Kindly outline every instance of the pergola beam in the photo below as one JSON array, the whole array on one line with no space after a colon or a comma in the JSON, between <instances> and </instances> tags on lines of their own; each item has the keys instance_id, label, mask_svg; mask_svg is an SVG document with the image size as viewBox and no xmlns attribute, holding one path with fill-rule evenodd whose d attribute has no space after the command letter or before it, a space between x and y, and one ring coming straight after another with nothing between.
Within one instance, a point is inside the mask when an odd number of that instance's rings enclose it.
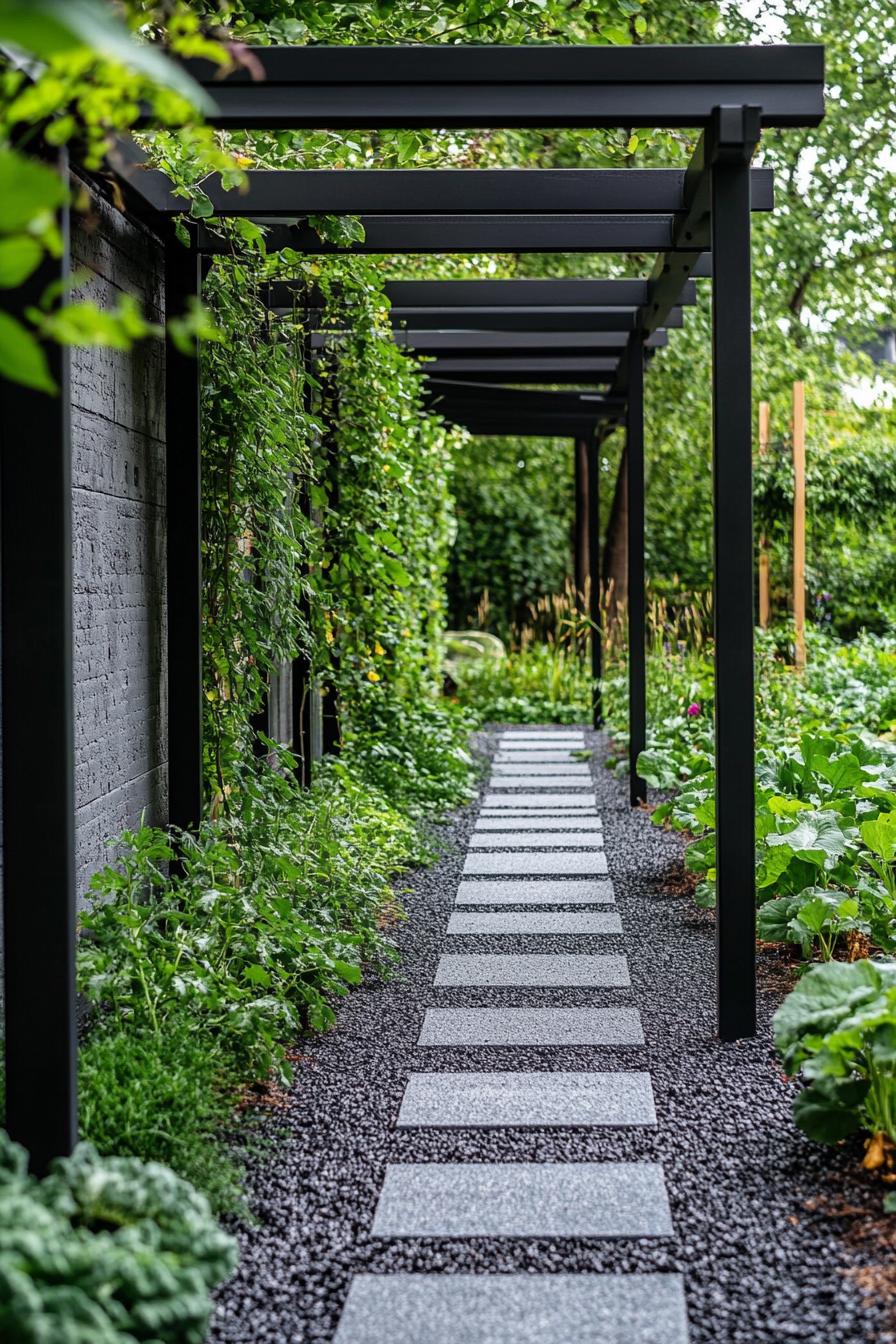
<instances>
[{"instance_id":1,"label":"pergola beam","mask_svg":"<svg viewBox=\"0 0 896 1344\"><path fill-rule=\"evenodd\" d=\"M431 215L360 215L363 238L339 243L325 239L308 223L286 224L257 217L254 222L265 229L267 252L290 250L306 255L437 255L539 253L629 254L675 250L675 215L589 214L577 215L464 215L437 214ZM231 242L202 223L198 230L199 251L208 255L230 255Z\"/></svg>"},{"instance_id":2,"label":"pergola beam","mask_svg":"<svg viewBox=\"0 0 896 1344\"><path fill-rule=\"evenodd\" d=\"M686 169L507 169L291 170L249 170L244 186L224 189L220 177L206 179L201 185L217 216L231 218L305 218L319 215L400 216L521 214L526 215L582 215L681 214L686 211ZM131 183L160 214L183 214L186 200L172 191L169 178L161 171L136 167L130 174ZM773 172L759 167L751 173L753 210L773 209Z\"/></svg>"},{"instance_id":3,"label":"pergola beam","mask_svg":"<svg viewBox=\"0 0 896 1344\"><path fill-rule=\"evenodd\" d=\"M434 359L425 366L430 376L451 378L466 375L502 382L528 382L565 383L586 381L594 383L612 381L618 362L616 358L581 357L487 358L442 357Z\"/></svg>"},{"instance_id":4,"label":"pergola beam","mask_svg":"<svg viewBox=\"0 0 896 1344\"><path fill-rule=\"evenodd\" d=\"M537 330L506 332L446 331L420 332L399 330L394 333L395 343L401 347L411 348L423 355L439 352L456 352L468 355L481 354L485 357L514 357L519 353L536 351L551 358L580 357L589 352L600 352L605 355L623 351L628 341L627 332L545 332ZM347 332L315 332L311 338L312 349L337 348ZM652 349L665 346L669 338L664 330L652 334L647 343Z\"/></svg>"},{"instance_id":5,"label":"pergola beam","mask_svg":"<svg viewBox=\"0 0 896 1344\"><path fill-rule=\"evenodd\" d=\"M401 280L385 282L385 294L394 308L431 308L446 309L489 306L530 308L543 307L637 308L648 300L649 280L633 278L583 278L579 279L527 279ZM696 284L690 283L683 288L678 301L683 305L696 304Z\"/></svg>"},{"instance_id":6,"label":"pergola beam","mask_svg":"<svg viewBox=\"0 0 896 1344\"><path fill-rule=\"evenodd\" d=\"M388 314L395 332L409 333L462 331L469 332L497 331L520 332L603 332L624 334L635 328L637 309L568 307L522 307L446 309L392 308ZM296 315L304 324L324 333L349 329L325 324L320 310L311 310L301 304L297 290L294 303L289 306L271 306L269 310L279 316ZM683 310L679 307L671 310L664 325L669 329L683 326Z\"/></svg>"},{"instance_id":7,"label":"pergola beam","mask_svg":"<svg viewBox=\"0 0 896 1344\"><path fill-rule=\"evenodd\" d=\"M560 413L576 413L583 411L598 418L602 415L618 416L624 408L624 400L605 396L588 390L521 390L490 382L459 382L449 379L430 378L427 384L432 395L456 398L485 405L507 404L529 410Z\"/></svg>"},{"instance_id":8,"label":"pergola beam","mask_svg":"<svg viewBox=\"0 0 896 1344\"><path fill-rule=\"evenodd\" d=\"M352 129L398 127L699 127L708 124L714 107L726 104L756 104L762 107L764 126L815 125L823 116L824 57L820 46L645 46L621 47L468 46L448 45L405 47L302 47L252 48L253 70L242 64L222 80L220 68L200 59L186 64L218 106L207 120L223 129ZM259 65L265 77L256 79Z\"/></svg>"}]
</instances>

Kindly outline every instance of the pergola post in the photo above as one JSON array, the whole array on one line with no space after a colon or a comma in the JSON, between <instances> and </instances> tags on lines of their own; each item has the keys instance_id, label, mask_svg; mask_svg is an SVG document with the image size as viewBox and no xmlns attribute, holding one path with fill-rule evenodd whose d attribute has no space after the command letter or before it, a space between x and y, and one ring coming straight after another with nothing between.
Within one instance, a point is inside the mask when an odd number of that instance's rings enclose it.
<instances>
[{"instance_id":1,"label":"pergola post","mask_svg":"<svg viewBox=\"0 0 896 1344\"><path fill-rule=\"evenodd\" d=\"M77 1047L75 971L76 907L75 869L70 358L68 348L53 344L45 351L56 394L3 381L1 395L5 431L0 470L0 531L2 538L2 675L3 909L6 1100L6 1127L11 1137L29 1150L32 1170L43 1175L52 1159L69 1153L77 1140ZM6 293L15 316L38 302L49 284L67 288L70 267L69 210L66 204L57 214L62 246L60 258L47 258L21 287ZM61 175L67 180L67 154L60 150L55 161Z\"/></svg>"},{"instance_id":2,"label":"pergola post","mask_svg":"<svg viewBox=\"0 0 896 1344\"><path fill-rule=\"evenodd\" d=\"M759 108L718 107L707 131L707 162L711 171L713 399L714 580L715 665L718 1030L723 1041L755 1035L756 1024L755 917L755 785L754 730L752 456L750 192L749 162L760 132Z\"/></svg>"},{"instance_id":3,"label":"pergola post","mask_svg":"<svg viewBox=\"0 0 896 1344\"><path fill-rule=\"evenodd\" d=\"M596 435L592 435L587 444L587 483L589 507L589 526L588 539L590 580L588 610L591 633L590 643L592 691L592 721L594 729L603 726L602 694L600 684L602 676L602 631L600 549L600 500L599 449Z\"/></svg>"},{"instance_id":4,"label":"pergola post","mask_svg":"<svg viewBox=\"0 0 896 1344\"><path fill-rule=\"evenodd\" d=\"M576 610L584 611L585 593L589 571L589 502L587 460L587 442L581 438L574 440L574 477L575 499L574 548L574 578L576 593Z\"/></svg>"},{"instance_id":5,"label":"pergola post","mask_svg":"<svg viewBox=\"0 0 896 1344\"><path fill-rule=\"evenodd\" d=\"M627 378L628 396L626 413L627 499L627 589L629 665L629 780L631 806L647 801L647 784L637 771L637 759L646 746L646 628L645 561L645 483L643 406L644 350L640 333L635 332L630 340L627 355Z\"/></svg>"},{"instance_id":6,"label":"pergola post","mask_svg":"<svg viewBox=\"0 0 896 1344\"><path fill-rule=\"evenodd\" d=\"M203 816L202 616L200 370L198 343L188 352L179 349L169 335L166 342L166 438L168 697L169 823L184 830L197 827ZM201 291L201 259L196 251L172 240L167 243L165 259L165 320L183 314L191 298L198 298Z\"/></svg>"}]
</instances>

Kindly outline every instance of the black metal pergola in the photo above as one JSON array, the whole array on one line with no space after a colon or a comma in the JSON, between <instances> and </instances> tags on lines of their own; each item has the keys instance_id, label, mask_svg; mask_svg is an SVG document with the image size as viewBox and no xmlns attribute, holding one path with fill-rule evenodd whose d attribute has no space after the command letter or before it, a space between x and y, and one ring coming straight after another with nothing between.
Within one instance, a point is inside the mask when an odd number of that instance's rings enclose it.
<instances>
[{"instance_id":1,"label":"black metal pergola","mask_svg":"<svg viewBox=\"0 0 896 1344\"><path fill-rule=\"evenodd\" d=\"M649 276L641 280L466 281L449 302L438 281L395 282L390 288L395 339L434 359L427 367L432 404L476 433L560 433L576 439L596 493L598 444L615 425L624 423L628 465L631 760L645 743L643 370L651 345L658 348L694 297L693 277L712 273L714 592L716 643L716 754L718 1022L720 1037L730 1041L755 1031L752 439L750 289L750 211L772 206L771 174L749 167L764 126L813 126L823 115L823 49L816 47L487 48L444 46L389 49L328 47L255 49L264 80L238 70L224 79L201 61L190 66L218 108L207 120L223 129L446 127L692 127L702 135L686 170L253 172L244 192L203 184L217 214L251 218L267 227L267 246L311 253L658 253ZM0 482L7 1128L31 1150L36 1170L72 1146L77 1134L71 542L71 455L68 356L59 347L50 352L59 398L6 384L2 391L7 428L15 424L30 450L4 454ZM169 800L172 823L195 827L202 813L201 585L199 364L168 342L166 368ZM127 206L149 218L166 240L166 313L174 316L200 291L203 265L226 245L201 223L188 250L175 241L169 221L184 208L165 180L125 148L113 162ZM68 208L60 211L63 256L45 262L15 300L24 308L69 271ZM338 247L319 238L309 215L358 214L365 240ZM592 520L589 541L591 575L597 576L597 529ZM645 796L633 768L632 800Z\"/></svg>"}]
</instances>

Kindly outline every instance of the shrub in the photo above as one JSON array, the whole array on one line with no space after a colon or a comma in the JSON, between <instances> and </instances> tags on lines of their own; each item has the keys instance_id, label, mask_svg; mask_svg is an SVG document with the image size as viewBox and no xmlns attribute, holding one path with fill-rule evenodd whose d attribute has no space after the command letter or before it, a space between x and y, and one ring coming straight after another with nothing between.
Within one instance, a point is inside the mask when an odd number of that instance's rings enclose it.
<instances>
[{"instance_id":1,"label":"shrub","mask_svg":"<svg viewBox=\"0 0 896 1344\"><path fill-rule=\"evenodd\" d=\"M49 1177L40 1182L27 1174L25 1151L0 1134L0 1338L10 1344L200 1344L205 1338L211 1307L209 1291L231 1273L236 1263L235 1242L217 1226L206 1199L162 1165L125 1158L101 1159L90 1145L81 1144L71 1158L56 1161Z\"/></svg>"},{"instance_id":2,"label":"shrub","mask_svg":"<svg viewBox=\"0 0 896 1344\"><path fill-rule=\"evenodd\" d=\"M831 1144L860 1129L896 1144L896 962L865 961L850 964L830 963L811 967L779 1008L774 1019L774 1039L788 1072L805 1078L808 1083L794 1105L796 1123L813 1139Z\"/></svg>"}]
</instances>

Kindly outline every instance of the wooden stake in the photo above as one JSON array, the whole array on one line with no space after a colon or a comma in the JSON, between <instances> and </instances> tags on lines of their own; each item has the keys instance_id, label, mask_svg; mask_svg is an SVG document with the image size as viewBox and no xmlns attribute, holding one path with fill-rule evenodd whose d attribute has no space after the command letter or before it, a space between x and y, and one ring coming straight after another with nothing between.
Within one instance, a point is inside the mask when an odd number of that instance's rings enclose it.
<instances>
[{"instance_id":1,"label":"wooden stake","mask_svg":"<svg viewBox=\"0 0 896 1344\"><path fill-rule=\"evenodd\" d=\"M768 548L766 536L763 532L759 539L759 563L758 580L759 622L760 628L764 629L768 627L770 616L770 604L769 581L770 577ZM764 401L759 403L758 412L758 435L759 453L761 457L766 455L770 439L770 403Z\"/></svg>"},{"instance_id":2,"label":"wooden stake","mask_svg":"<svg viewBox=\"0 0 896 1344\"><path fill-rule=\"evenodd\" d=\"M793 537L793 609L795 629L795 664L798 669L806 666L805 626L806 614L805 570L806 531L806 486L805 482L806 460L805 384L802 380L793 384L793 432L794 502Z\"/></svg>"}]
</instances>

